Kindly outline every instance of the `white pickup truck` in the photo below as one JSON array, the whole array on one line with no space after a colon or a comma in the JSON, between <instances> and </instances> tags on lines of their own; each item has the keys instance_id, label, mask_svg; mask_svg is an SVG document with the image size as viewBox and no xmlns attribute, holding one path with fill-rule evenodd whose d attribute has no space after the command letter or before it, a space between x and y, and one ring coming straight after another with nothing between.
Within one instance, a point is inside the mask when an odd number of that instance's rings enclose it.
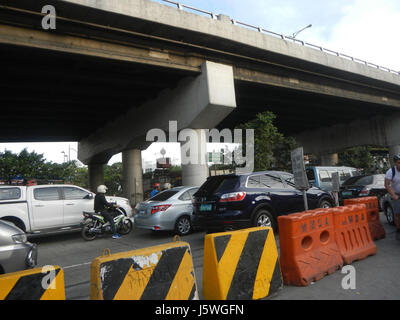
<instances>
[{"instance_id":1,"label":"white pickup truck","mask_svg":"<svg viewBox=\"0 0 400 320\"><path fill-rule=\"evenodd\" d=\"M25 186L16 186L9 185L5 186L0 186L0 219L11 222L28 234L44 234L68 231L80 228L80 224L83 219L83 211L93 212L94 204L94 194L89 191L77 186L69 185L47 185ZM129 203L128 199L117 197L107 197L105 198L110 202L116 202L127 215L128 217L132 217L132 209Z\"/></svg>"}]
</instances>

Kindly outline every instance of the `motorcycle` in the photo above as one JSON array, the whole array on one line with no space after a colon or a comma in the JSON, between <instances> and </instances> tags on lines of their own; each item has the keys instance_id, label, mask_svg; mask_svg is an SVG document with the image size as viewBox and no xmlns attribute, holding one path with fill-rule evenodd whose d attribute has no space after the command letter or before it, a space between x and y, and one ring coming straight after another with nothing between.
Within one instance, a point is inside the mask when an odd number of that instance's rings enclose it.
<instances>
[{"instance_id":1,"label":"motorcycle","mask_svg":"<svg viewBox=\"0 0 400 320\"><path fill-rule=\"evenodd\" d=\"M83 238L88 241L94 240L97 236L102 235L106 233L111 233L111 226L109 222L105 220L104 216L91 212L87 212L83 212L84 219L82 223L82 227L81 234ZM113 218L116 230L118 234L124 235L129 234L133 227L132 221L127 217L126 213L116 206L110 209L113 210L116 216Z\"/></svg>"}]
</instances>

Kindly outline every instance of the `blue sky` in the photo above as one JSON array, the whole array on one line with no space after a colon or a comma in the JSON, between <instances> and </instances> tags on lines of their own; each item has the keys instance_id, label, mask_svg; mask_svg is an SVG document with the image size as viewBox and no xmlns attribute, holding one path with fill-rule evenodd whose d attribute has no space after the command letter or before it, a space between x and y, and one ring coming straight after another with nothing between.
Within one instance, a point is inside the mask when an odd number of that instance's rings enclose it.
<instances>
[{"instance_id":1,"label":"blue sky","mask_svg":"<svg viewBox=\"0 0 400 320\"><path fill-rule=\"evenodd\" d=\"M185 4L218 14L225 14L236 20L258 26L279 33L290 35L310 24L314 25L300 34L296 38L342 53L396 70L400 70L400 41L398 41L398 35L400 31L400 0L319 0L282 0L278 1L268 0L179 0L180 3ZM6 148L17 153L25 147L30 151L42 152L49 161L62 162L64 155L62 151L68 153L69 146L77 150L77 142L69 143L40 143L0 144L0 152ZM153 144L150 148L142 153L144 161L154 159L156 153L164 147L172 158L180 158L179 145L174 144L166 145ZM117 155L109 162L121 161L121 156ZM71 159L76 159L76 152L71 150ZM152 0L157 2L166 3L160 0Z\"/></svg>"},{"instance_id":2,"label":"blue sky","mask_svg":"<svg viewBox=\"0 0 400 320\"><path fill-rule=\"evenodd\" d=\"M289 0L283 1L261 0L217 0L213 1L207 0L181 0L180 3L213 12L216 14L225 14L234 19L244 22L257 25L275 32L286 34L290 34L311 23L321 29L321 33L328 39L330 35L330 26L337 24L343 15L343 7L352 1L346 0L325 1L305 0L301 1ZM166 3L160 0L154 0L161 3Z\"/></svg>"}]
</instances>

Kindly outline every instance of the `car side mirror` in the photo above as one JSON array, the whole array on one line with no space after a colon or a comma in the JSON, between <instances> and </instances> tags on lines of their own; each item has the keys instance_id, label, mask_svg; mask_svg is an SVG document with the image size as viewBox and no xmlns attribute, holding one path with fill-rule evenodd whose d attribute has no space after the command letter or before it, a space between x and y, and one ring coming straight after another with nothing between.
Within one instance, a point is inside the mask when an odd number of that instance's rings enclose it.
<instances>
[{"instance_id":1,"label":"car side mirror","mask_svg":"<svg viewBox=\"0 0 400 320\"><path fill-rule=\"evenodd\" d=\"M89 199L90 200L94 198L93 194L91 193L90 193L83 198L85 199Z\"/></svg>"}]
</instances>

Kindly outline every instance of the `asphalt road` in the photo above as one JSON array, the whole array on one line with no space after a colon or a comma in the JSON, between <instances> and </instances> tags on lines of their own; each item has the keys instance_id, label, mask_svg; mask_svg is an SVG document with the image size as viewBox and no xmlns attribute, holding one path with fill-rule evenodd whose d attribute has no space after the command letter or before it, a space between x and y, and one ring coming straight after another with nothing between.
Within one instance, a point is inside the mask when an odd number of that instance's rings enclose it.
<instances>
[{"instance_id":1,"label":"asphalt road","mask_svg":"<svg viewBox=\"0 0 400 320\"><path fill-rule=\"evenodd\" d=\"M400 299L400 239L396 240L396 232L394 227L388 225L382 213L381 220L386 231L386 238L376 242L378 254L353 264L356 271L356 290L346 290L341 287L342 280L346 275L339 271L307 287L301 287L285 286L273 299L309 299L313 300L330 299L340 300L357 299ZM82 300L89 299L90 289L90 265L93 259L102 255L104 248L109 248L114 253L128 251L171 242L174 234L168 232L156 233L146 230L134 229L130 234L115 240L108 236L89 242L84 241L79 233L75 233L37 238L29 240L39 245L38 266L51 265L60 265L64 270L66 293L67 299L77 299ZM181 239L184 241L189 242L192 250L193 260L200 297L202 299L202 277L204 232L196 232ZM279 249L279 236L276 243Z\"/></svg>"}]
</instances>

